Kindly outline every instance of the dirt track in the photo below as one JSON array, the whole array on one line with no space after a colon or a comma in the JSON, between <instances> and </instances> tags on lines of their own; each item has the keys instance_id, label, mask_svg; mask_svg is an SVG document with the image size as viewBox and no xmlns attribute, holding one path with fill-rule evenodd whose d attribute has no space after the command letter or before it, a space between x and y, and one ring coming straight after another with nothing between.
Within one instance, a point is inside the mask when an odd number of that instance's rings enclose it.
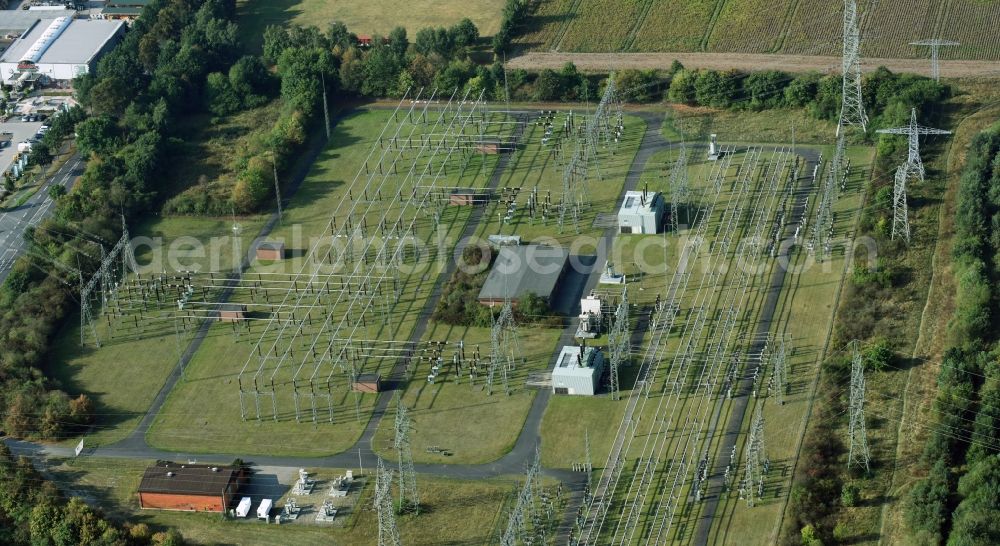
<instances>
[{"instance_id":1,"label":"dirt track","mask_svg":"<svg viewBox=\"0 0 1000 546\"><path fill-rule=\"evenodd\" d=\"M778 54L704 53L566 53L530 52L508 60L509 68L543 69L548 68L559 70L566 62L572 62L582 71L606 71L610 69L667 69L675 59L690 68L758 70L771 69L792 72L818 71L823 72L835 72L840 69L840 57ZM942 77L1000 76L1000 61L944 60L940 65ZM885 66L895 72L909 72L928 75L930 71L930 59L908 59L862 58L863 70L870 71L880 66Z\"/></svg>"}]
</instances>

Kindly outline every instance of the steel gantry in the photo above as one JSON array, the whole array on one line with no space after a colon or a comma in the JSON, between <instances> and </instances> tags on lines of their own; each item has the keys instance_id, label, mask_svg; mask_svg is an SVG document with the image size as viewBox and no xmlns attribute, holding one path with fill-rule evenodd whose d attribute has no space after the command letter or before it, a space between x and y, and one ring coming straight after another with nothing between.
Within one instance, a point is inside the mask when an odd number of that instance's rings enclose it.
<instances>
[{"instance_id":1,"label":"steel gantry","mask_svg":"<svg viewBox=\"0 0 1000 546\"><path fill-rule=\"evenodd\" d=\"M940 39L927 39L910 42L910 45L917 46L926 46L930 48L931 70L931 78L938 82L940 81L939 51L941 47L952 46L957 46L961 44L955 41Z\"/></svg>"}]
</instances>

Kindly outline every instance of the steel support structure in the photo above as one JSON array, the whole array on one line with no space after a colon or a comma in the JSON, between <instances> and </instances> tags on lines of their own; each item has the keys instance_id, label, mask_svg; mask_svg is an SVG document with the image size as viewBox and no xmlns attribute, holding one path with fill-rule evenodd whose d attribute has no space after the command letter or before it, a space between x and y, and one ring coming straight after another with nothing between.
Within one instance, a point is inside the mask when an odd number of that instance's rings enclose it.
<instances>
[{"instance_id":1,"label":"steel support structure","mask_svg":"<svg viewBox=\"0 0 1000 546\"><path fill-rule=\"evenodd\" d=\"M845 127L849 125L861 127L862 131L866 131L868 120L863 103L862 92L862 74L860 58L860 44L861 40L856 0L844 0L843 39L842 64L842 102L837 134L840 135Z\"/></svg>"},{"instance_id":2,"label":"steel support structure","mask_svg":"<svg viewBox=\"0 0 1000 546\"><path fill-rule=\"evenodd\" d=\"M941 39L927 39L911 42L910 45L916 46L928 46L930 50L931 68L931 78L938 82L940 81L939 51L940 47L951 46L959 46L960 42Z\"/></svg>"}]
</instances>

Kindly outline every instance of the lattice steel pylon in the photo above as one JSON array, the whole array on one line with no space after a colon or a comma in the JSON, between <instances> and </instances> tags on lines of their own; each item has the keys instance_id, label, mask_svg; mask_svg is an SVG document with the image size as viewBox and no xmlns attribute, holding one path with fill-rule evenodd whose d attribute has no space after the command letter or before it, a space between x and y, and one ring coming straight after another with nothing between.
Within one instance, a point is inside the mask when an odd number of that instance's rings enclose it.
<instances>
[{"instance_id":1,"label":"lattice steel pylon","mask_svg":"<svg viewBox=\"0 0 1000 546\"><path fill-rule=\"evenodd\" d=\"M837 133L842 133L845 126L850 125L861 127L862 131L866 131L868 120L865 111L862 96L862 75L860 59L860 43L861 39L858 20L857 5L855 0L844 0L842 69L842 104Z\"/></svg>"},{"instance_id":2,"label":"lattice steel pylon","mask_svg":"<svg viewBox=\"0 0 1000 546\"><path fill-rule=\"evenodd\" d=\"M816 217L813 227L811 245L811 250L818 259L822 259L829 252L831 247L830 240L833 229L833 207L837 198L837 190L842 175L845 150L845 136L842 131L837 138L837 144L835 152L829 163L820 198L816 211Z\"/></svg>"},{"instance_id":3,"label":"lattice steel pylon","mask_svg":"<svg viewBox=\"0 0 1000 546\"><path fill-rule=\"evenodd\" d=\"M910 240L910 228L908 218L907 194L906 190L907 176L905 166L901 166L897 168L894 179L893 198L893 220L891 236L892 240L895 240L897 236L903 237L908 244Z\"/></svg>"},{"instance_id":4,"label":"lattice steel pylon","mask_svg":"<svg viewBox=\"0 0 1000 546\"><path fill-rule=\"evenodd\" d=\"M627 287L623 287L622 291L621 300L617 306L608 338L608 345L610 365L609 371L610 393L613 400L620 400L619 383L619 369L622 365L627 363L630 351L629 312L629 305L627 295Z\"/></svg>"},{"instance_id":5,"label":"lattice steel pylon","mask_svg":"<svg viewBox=\"0 0 1000 546\"><path fill-rule=\"evenodd\" d=\"M683 141L680 146L678 157L671 170L669 182L669 188L671 200L670 218L671 228L676 234L679 230L679 209L682 203L687 203L690 193L687 164L688 160L688 151Z\"/></svg>"},{"instance_id":6,"label":"lattice steel pylon","mask_svg":"<svg viewBox=\"0 0 1000 546\"><path fill-rule=\"evenodd\" d=\"M922 135L950 135L951 131L922 126L917 123L916 112L914 107L911 111L911 118L908 126L882 129L877 130L877 133L884 134L906 135L908 138L908 149L907 160L904 166L907 178L919 178L920 183L924 182L925 170L920 156L919 147L919 137Z\"/></svg>"},{"instance_id":7,"label":"lattice steel pylon","mask_svg":"<svg viewBox=\"0 0 1000 546\"><path fill-rule=\"evenodd\" d=\"M93 325L92 297L95 291L99 291L101 305L100 312L103 316L118 297L118 288L123 285L129 274L139 272L139 267L134 254L128 229L123 217L122 221L123 233L118 241L106 255L102 246L102 259L98 269L86 284L81 277L81 326L80 330L81 346L85 346L87 329L91 332L97 347L102 345L96 329Z\"/></svg>"},{"instance_id":8,"label":"lattice steel pylon","mask_svg":"<svg viewBox=\"0 0 1000 546\"><path fill-rule=\"evenodd\" d=\"M395 426L394 445L398 452L399 482L399 504L401 510L410 510L419 513L419 496L416 484L416 479L412 456L410 437L410 432L412 425L408 412L408 408L403 404L401 394L397 399Z\"/></svg>"},{"instance_id":9,"label":"lattice steel pylon","mask_svg":"<svg viewBox=\"0 0 1000 546\"><path fill-rule=\"evenodd\" d=\"M779 405L783 405L785 401L784 398L788 387L787 374L787 360L785 340L782 336L778 336L773 342L769 344L769 357L771 361L770 391Z\"/></svg>"},{"instance_id":10,"label":"lattice steel pylon","mask_svg":"<svg viewBox=\"0 0 1000 546\"><path fill-rule=\"evenodd\" d=\"M762 405L758 405L755 412L750 428L744 454L745 462L744 477L740 487L740 496L747 501L748 506L753 507L756 499L763 499L765 478L768 471L769 463L766 453L764 441L764 420L762 410Z\"/></svg>"},{"instance_id":11,"label":"lattice steel pylon","mask_svg":"<svg viewBox=\"0 0 1000 546\"><path fill-rule=\"evenodd\" d=\"M864 465L866 471L869 470L870 453L867 438L864 409L865 397L865 390L864 367L857 340L850 342L852 354L852 362L850 384L849 409L849 438L850 442L848 458L848 468L859 462Z\"/></svg>"},{"instance_id":12,"label":"lattice steel pylon","mask_svg":"<svg viewBox=\"0 0 1000 546\"><path fill-rule=\"evenodd\" d=\"M507 294L500 313L493 322L491 330L491 348L490 363L485 387L488 395L491 395L496 373L500 370L505 392L510 395L509 373L515 368L515 353L518 349L517 334L512 305L509 294Z\"/></svg>"},{"instance_id":13,"label":"lattice steel pylon","mask_svg":"<svg viewBox=\"0 0 1000 546\"><path fill-rule=\"evenodd\" d=\"M396 524L395 514L391 492L392 472L385 467L381 458L377 462L374 505L377 512L378 527L378 546L401 546L398 528Z\"/></svg>"},{"instance_id":14,"label":"lattice steel pylon","mask_svg":"<svg viewBox=\"0 0 1000 546\"><path fill-rule=\"evenodd\" d=\"M519 544L529 544L528 535L528 522L533 520L532 515L535 505L535 494L540 466L540 458L539 451L536 447L534 459L527 469L524 483L518 493L515 505L510 514L507 525L501 536L500 542L501 546L515 546Z\"/></svg>"},{"instance_id":15,"label":"lattice steel pylon","mask_svg":"<svg viewBox=\"0 0 1000 546\"><path fill-rule=\"evenodd\" d=\"M938 82L940 81L939 50L941 46L959 46L960 42L941 39L926 39L910 42L910 45L919 46L929 46L931 55L931 78Z\"/></svg>"}]
</instances>

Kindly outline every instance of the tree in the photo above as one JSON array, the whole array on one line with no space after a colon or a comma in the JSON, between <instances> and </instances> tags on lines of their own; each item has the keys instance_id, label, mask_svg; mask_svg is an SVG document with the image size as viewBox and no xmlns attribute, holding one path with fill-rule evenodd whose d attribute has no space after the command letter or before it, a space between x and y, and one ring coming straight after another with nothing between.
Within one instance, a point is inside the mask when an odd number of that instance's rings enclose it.
<instances>
[{"instance_id":1,"label":"tree","mask_svg":"<svg viewBox=\"0 0 1000 546\"><path fill-rule=\"evenodd\" d=\"M110 116L102 115L90 118L78 124L76 130L77 136L76 140L77 146L81 153L86 156L92 154L105 155L116 149L119 144L118 132L114 121Z\"/></svg>"},{"instance_id":2,"label":"tree","mask_svg":"<svg viewBox=\"0 0 1000 546\"><path fill-rule=\"evenodd\" d=\"M940 543L948 515L948 500L950 489L949 483L950 479L947 464L942 460L938 460L932 467L928 477L917 482L907 495L906 502L905 519L912 535L927 543Z\"/></svg>"},{"instance_id":3,"label":"tree","mask_svg":"<svg viewBox=\"0 0 1000 546\"><path fill-rule=\"evenodd\" d=\"M479 39L479 31L475 24L468 18L464 18L450 28L450 32L452 41L456 48L465 49L474 46Z\"/></svg>"},{"instance_id":4,"label":"tree","mask_svg":"<svg viewBox=\"0 0 1000 546\"><path fill-rule=\"evenodd\" d=\"M544 69L538 76L535 81L535 99L541 101L550 101L559 99L563 93L562 80L556 72L550 69Z\"/></svg>"},{"instance_id":5,"label":"tree","mask_svg":"<svg viewBox=\"0 0 1000 546\"><path fill-rule=\"evenodd\" d=\"M409 46L406 29L400 26L398 26L390 31L388 38L388 46L395 57L397 65L403 63Z\"/></svg>"},{"instance_id":6,"label":"tree","mask_svg":"<svg viewBox=\"0 0 1000 546\"><path fill-rule=\"evenodd\" d=\"M239 97L232 87L228 78L224 75L218 72L209 73L206 79L204 94L205 107L213 114L217 116L225 116L239 110L241 106L241 101Z\"/></svg>"},{"instance_id":7,"label":"tree","mask_svg":"<svg viewBox=\"0 0 1000 546\"><path fill-rule=\"evenodd\" d=\"M327 32L327 37L331 46L336 47L338 46L344 50L355 47L357 43L357 37L349 31L346 25L340 21L335 21L329 24Z\"/></svg>"},{"instance_id":8,"label":"tree","mask_svg":"<svg viewBox=\"0 0 1000 546\"><path fill-rule=\"evenodd\" d=\"M782 103L784 96L783 90L787 77L783 72L770 70L751 73L744 82L744 88L749 96L751 108L758 110L766 108L772 108L778 106Z\"/></svg>"},{"instance_id":9,"label":"tree","mask_svg":"<svg viewBox=\"0 0 1000 546\"><path fill-rule=\"evenodd\" d=\"M884 338L878 338L867 346L864 350L862 356L865 367L875 371L884 371L890 367L895 357L894 353L888 341Z\"/></svg>"},{"instance_id":10,"label":"tree","mask_svg":"<svg viewBox=\"0 0 1000 546\"><path fill-rule=\"evenodd\" d=\"M263 34L263 59L270 64L277 64L278 60L283 52L290 46L290 39L287 31L283 27L275 25L268 25Z\"/></svg>"},{"instance_id":11,"label":"tree","mask_svg":"<svg viewBox=\"0 0 1000 546\"><path fill-rule=\"evenodd\" d=\"M48 190L48 194L50 198L54 201L58 200L62 197L67 193L66 187L58 183L54 183L49 186Z\"/></svg>"},{"instance_id":12,"label":"tree","mask_svg":"<svg viewBox=\"0 0 1000 546\"><path fill-rule=\"evenodd\" d=\"M243 108L252 108L264 104L267 100L267 96L271 93L273 84L271 75L259 56L243 56L230 67L228 74L229 83L233 91L238 98Z\"/></svg>"},{"instance_id":13,"label":"tree","mask_svg":"<svg viewBox=\"0 0 1000 546\"><path fill-rule=\"evenodd\" d=\"M668 97L671 102L692 105L696 102L697 93L695 83L697 79L697 73L683 69L675 74L672 78L668 92Z\"/></svg>"},{"instance_id":14,"label":"tree","mask_svg":"<svg viewBox=\"0 0 1000 546\"><path fill-rule=\"evenodd\" d=\"M784 101L787 106L794 107L803 107L813 102L816 97L820 75L816 73L806 73L793 78L784 89Z\"/></svg>"},{"instance_id":15,"label":"tree","mask_svg":"<svg viewBox=\"0 0 1000 546\"><path fill-rule=\"evenodd\" d=\"M395 89L395 84L398 80L401 69L400 59L396 54L392 46L381 45L381 38L377 36L373 38L373 48L364 55L364 80L361 87L361 92L366 95L376 97L388 96L389 92Z\"/></svg>"}]
</instances>

